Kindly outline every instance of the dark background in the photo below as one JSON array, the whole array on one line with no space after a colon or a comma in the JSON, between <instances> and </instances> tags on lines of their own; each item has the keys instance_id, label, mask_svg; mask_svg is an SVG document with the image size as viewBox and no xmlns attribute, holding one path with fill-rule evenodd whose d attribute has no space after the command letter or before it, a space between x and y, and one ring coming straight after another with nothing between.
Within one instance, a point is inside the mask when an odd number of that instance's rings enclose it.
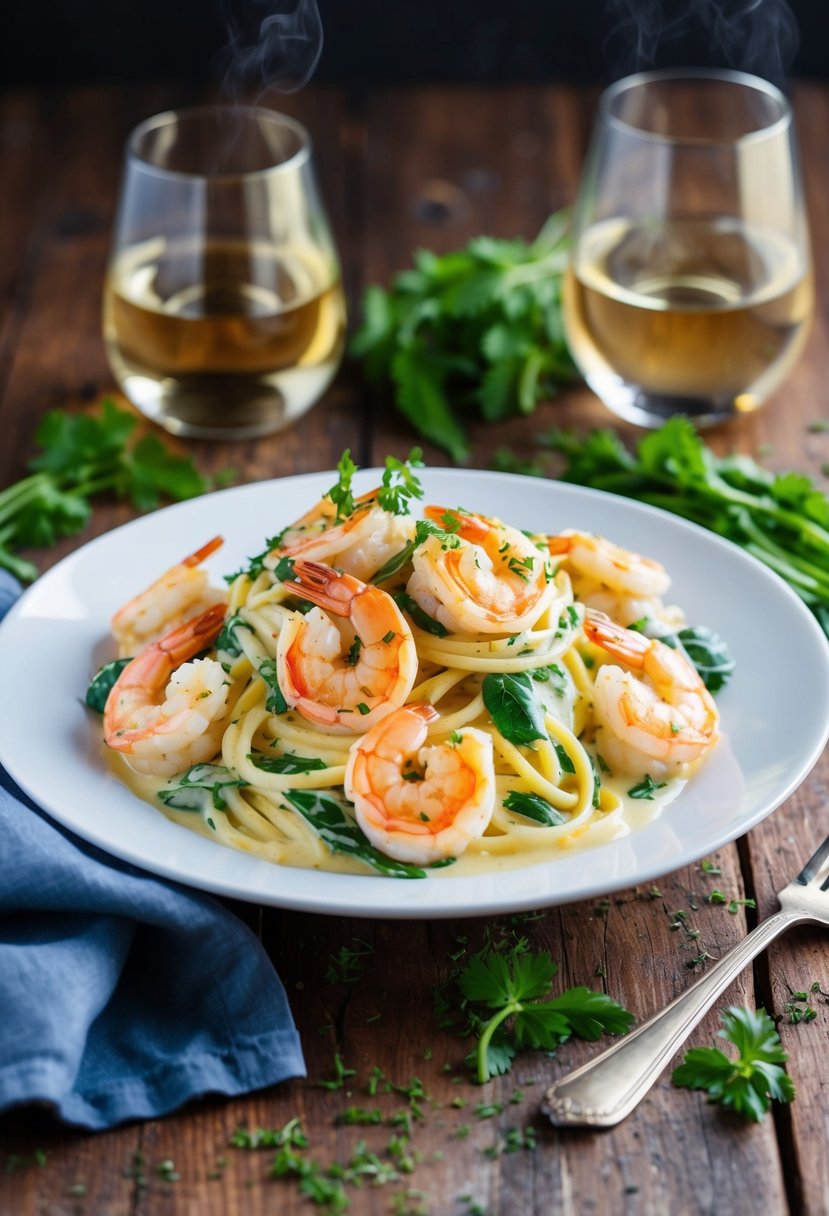
<instances>
[{"instance_id":1,"label":"dark background","mask_svg":"<svg viewBox=\"0 0 829 1216\"><path fill-rule=\"evenodd\" d=\"M509 83L561 79L605 81L639 68L672 64L709 64L741 67L784 83L787 75L829 76L829 2L822 0L706 0L318 0L326 40L314 80L356 87L365 84L446 81ZM294 0L5 0L0 31L0 87L35 84L41 86L145 80L219 83L228 76L228 11L241 32L241 45L251 48L263 16L270 10L295 7ZM268 63L255 65L253 87L261 83L260 67L270 71Z\"/></svg>"}]
</instances>

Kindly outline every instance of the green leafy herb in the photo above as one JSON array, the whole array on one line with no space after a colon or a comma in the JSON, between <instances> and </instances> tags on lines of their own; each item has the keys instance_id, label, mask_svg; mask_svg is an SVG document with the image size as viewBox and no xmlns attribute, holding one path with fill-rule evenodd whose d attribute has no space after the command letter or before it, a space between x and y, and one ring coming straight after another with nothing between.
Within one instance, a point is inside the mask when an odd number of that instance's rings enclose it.
<instances>
[{"instance_id":1,"label":"green leafy herb","mask_svg":"<svg viewBox=\"0 0 829 1216\"><path fill-rule=\"evenodd\" d=\"M372 581L376 583L381 583L392 577L410 561L416 549L422 545L428 536L435 536L441 539L445 547L457 547L460 542L456 534L460 527L460 520L455 516L444 518L444 528L427 519L415 521L415 536L396 554L391 557L375 574Z\"/></svg>"},{"instance_id":2,"label":"green leafy herb","mask_svg":"<svg viewBox=\"0 0 829 1216\"><path fill-rule=\"evenodd\" d=\"M247 756L255 767L265 772L276 774L285 774L292 775L323 770L328 767L325 761L317 757L302 757L291 754L274 755L270 756L262 753L252 753Z\"/></svg>"},{"instance_id":3,"label":"green leafy herb","mask_svg":"<svg viewBox=\"0 0 829 1216\"><path fill-rule=\"evenodd\" d=\"M259 554L247 558L249 564L230 574L224 576L225 583L232 584L236 578L244 575L254 581L264 569L264 563L267 557L282 544L285 534L290 529L286 528L279 533L265 541L265 546Z\"/></svg>"},{"instance_id":4,"label":"green leafy herb","mask_svg":"<svg viewBox=\"0 0 829 1216\"><path fill-rule=\"evenodd\" d=\"M103 665L92 679L85 694L85 705L102 715L110 692L122 671L132 660L128 657L113 660Z\"/></svg>"},{"instance_id":5,"label":"green leafy herb","mask_svg":"<svg viewBox=\"0 0 829 1216\"><path fill-rule=\"evenodd\" d=\"M653 800L655 792L666 786L667 782L654 782L649 774L645 774L644 779L632 787L627 791L627 795L633 799L644 800Z\"/></svg>"},{"instance_id":6,"label":"green leafy herb","mask_svg":"<svg viewBox=\"0 0 829 1216\"><path fill-rule=\"evenodd\" d=\"M399 608L410 616L413 622L422 630L435 636L442 637L446 636L448 631L439 621L427 614L411 596L403 591L394 595L393 597Z\"/></svg>"},{"instance_id":7,"label":"green leafy herb","mask_svg":"<svg viewBox=\"0 0 829 1216\"><path fill-rule=\"evenodd\" d=\"M535 954L514 952L509 959L489 948L473 956L458 978L459 987L468 1001L495 1011L482 1028L476 1053L476 1075L480 1084L509 1070L516 1051L529 1048L552 1051L573 1034L592 1041L604 1033L625 1034L632 1023L634 1016L603 993L594 992L582 986L572 987L551 1000L542 1001L558 969L546 952ZM510 1018L511 1031L507 1033L506 1024Z\"/></svg>"},{"instance_id":8,"label":"green leafy herb","mask_svg":"<svg viewBox=\"0 0 829 1216\"><path fill-rule=\"evenodd\" d=\"M410 499L415 498L422 499L424 491L413 469L424 467L421 448L414 447L404 462L392 456L387 456L385 462L386 467L382 477L382 484L377 493L378 504L387 512L397 515L406 515L410 513Z\"/></svg>"},{"instance_id":9,"label":"green leafy herb","mask_svg":"<svg viewBox=\"0 0 829 1216\"><path fill-rule=\"evenodd\" d=\"M347 815L339 801L331 794L310 790L291 789L283 792L282 797L305 818L332 851L350 854L379 872L387 876L412 879L426 877L426 872L418 867L394 860L384 855L372 846L357 824Z\"/></svg>"},{"instance_id":10,"label":"green leafy herb","mask_svg":"<svg viewBox=\"0 0 829 1216\"><path fill-rule=\"evenodd\" d=\"M706 1090L711 1100L755 1122L761 1121L773 1100L789 1103L795 1096L795 1086L782 1067L788 1058L772 1020L764 1009L753 1010L746 1008L730 1007L722 1015L723 1028L717 1034L738 1048L737 1059L730 1058L717 1048L709 1047L691 1049L685 1054L684 1061L672 1074L673 1085Z\"/></svg>"},{"instance_id":11,"label":"green leafy herb","mask_svg":"<svg viewBox=\"0 0 829 1216\"><path fill-rule=\"evenodd\" d=\"M532 680L526 672L512 673L495 673L485 676L482 685L483 701L496 727L504 738L517 746L525 746L546 737L544 713L536 698Z\"/></svg>"},{"instance_id":12,"label":"green leafy herb","mask_svg":"<svg viewBox=\"0 0 829 1216\"><path fill-rule=\"evenodd\" d=\"M807 476L793 472L772 474L746 455L716 456L705 444L689 419L678 415L639 441L635 453L628 452L614 431L597 430L580 439L571 432L553 431L543 442L565 456L567 463L561 479L627 496L664 508L714 531L742 547L781 576L811 609L823 629L829 636L829 499Z\"/></svg>"},{"instance_id":13,"label":"green leafy herb","mask_svg":"<svg viewBox=\"0 0 829 1216\"><path fill-rule=\"evenodd\" d=\"M340 521L349 517L355 509L355 505L351 487L354 474L358 471L358 467L352 459L350 449L345 449L337 465L338 481L324 496L330 498L337 508L336 520Z\"/></svg>"},{"instance_id":14,"label":"green leafy herb","mask_svg":"<svg viewBox=\"0 0 829 1216\"><path fill-rule=\"evenodd\" d=\"M559 825L567 821L567 817L539 795L534 793L512 790L503 801L504 807L514 812L547 826Z\"/></svg>"},{"instance_id":15,"label":"green leafy herb","mask_svg":"<svg viewBox=\"0 0 829 1216\"><path fill-rule=\"evenodd\" d=\"M533 243L478 237L461 250L440 257L422 250L415 257L415 268L397 276L389 292L373 285L364 295L362 324L352 343L352 353L363 361L368 378L393 383L396 405L416 430L458 462L464 460L469 450L462 415L476 413L488 421L499 421L515 413L529 414L540 401L552 395L557 385L573 378L575 371L566 345L561 311L561 286L568 252L567 217L561 212L551 216Z\"/></svg>"},{"instance_id":16,"label":"green leafy herb","mask_svg":"<svg viewBox=\"0 0 829 1216\"><path fill-rule=\"evenodd\" d=\"M28 464L33 473L0 492L0 565L27 582L37 577L37 567L15 555L20 548L49 546L62 537L80 532L89 519L93 499L102 493L130 501L139 511L153 509L164 498L177 501L201 494L212 486L199 474L189 458L175 457L156 435L134 436L139 422L135 415L118 407L111 399L105 399L96 415L54 410L45 414L34 438L41 451Z\"/></svg>"},{"instance_id":17,"label":"green leafy herb","mask_svg":"<svg viewBox=\"0 0 829 1216\"><path fill-rule=\"evenodd\" d=\"M275 659L267 658L261 663L258 669L259 676L264 680L270 691L266 701L266 707L269 712L277 715L286 713L289 707L283 695L279 685Z\"/></svg>"},{"instance_id":18,"label":"green leafy herb","mask_svg":"<svg viewBox=\"0 0 829 1216\"><path fill-rule=\"evenodd\" d=\"M211 808L218 810L226 810L226 790L246 786L247 782L225 767L212 764L198 764L191 767L177 778L176 783L158 791L157 797L166 805L174 809L199 812L205 812Z\"/></svg>"},{"instance_id":19,"label":"green leafy herb","mask_svg":"<svg viewBox=\"0 0 829 1216\"><path fill-rule=\"evenodd\" d=\"M685 627L676 634L661 635L661 640L667 644L675 647L678 642L699 674L708 690L713 694L717 693L727 684L735 669L736 664L727 645L718 634L704 626ZM640 631L647 633L647 626Z\"/></svg>"},{"instance_id":20,"label":"green leafy herb","mask_svg":"<svg viewBox=\"0 0 829 1216\"><path fill-rule=\"evenodd\" d=\"M243 629L252 632L250 626L237 611L227 618L216 640L216 648L231 658L238 658L242 653L242 648L238 639L238 630Z\"/></svg>"}]
</instances>

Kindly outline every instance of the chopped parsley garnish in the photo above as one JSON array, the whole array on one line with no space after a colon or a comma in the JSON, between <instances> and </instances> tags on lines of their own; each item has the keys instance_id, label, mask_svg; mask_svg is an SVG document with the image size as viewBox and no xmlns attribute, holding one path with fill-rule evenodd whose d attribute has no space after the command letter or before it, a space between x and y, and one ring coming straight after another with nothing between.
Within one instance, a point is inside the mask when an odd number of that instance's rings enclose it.
<instances>
[{"instance_id":1,"label":"chopped parsley garnish","mask_svg":"<svg viewBox=\"0 0 829 1216\"><path fill-rule=\"evenodd\" d=\"M424 491L413 469L424 467L422 450L418 447L414 447L404 462L392 456L387 456L385 462L386 467L382 477L382 484L377 494L378 504L386 511L396 515L406 515L410 513L410 499L415 498L422 499Z\"/></svg>"},{"instance_id":2,"label":"chopped parsley garnish","mask_svg":"<svg viewBox=\"0 0 829 1216\"><path fill-rule=\"evenodd\" d=\"M632 799L645 800L652 800L656 791L666 786L667 782L654 782L649 774L645 774L644 779L629 789L626 794Z\"/></svg>"},{"instance_id":3,"label":"chopped parsley garnish","mask_svg":"<svg viewBox=\"0 0 829 1216\"><path fill-rule=\"evenodd\" d=\"M345 449L337 465L338 481L323 497L328 497L336 507L336 517L337 523L346 519L354 512L355 505L351 487L354 474L358 471L358 467L351 458L350 449Z\"/></svg>"}]
</instances>

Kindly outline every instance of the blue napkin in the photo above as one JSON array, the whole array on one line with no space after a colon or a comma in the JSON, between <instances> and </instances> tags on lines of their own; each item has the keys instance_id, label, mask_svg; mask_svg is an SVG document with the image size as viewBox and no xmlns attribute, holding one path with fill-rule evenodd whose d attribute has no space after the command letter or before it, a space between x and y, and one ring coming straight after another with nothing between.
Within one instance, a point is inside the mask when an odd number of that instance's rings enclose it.
<instances>
[{"instance_id":1,"label":"blue napkin","mask_svg":"<svg viewBox=\"0 0 829 1216\"><path fill-rule=\"evenodd\" d=\"M26 1102L47 1103L66 1122L97 1130L131 1119L157 1117L204 1093L238 1094L306 1074L301 1049L282 985L259 941L235 915L213 898L155 877L111 858L50 821L0 769L0 1110ZM0 618L11 605L20 587L0 570Z\"/></svg>"}]
</instances>

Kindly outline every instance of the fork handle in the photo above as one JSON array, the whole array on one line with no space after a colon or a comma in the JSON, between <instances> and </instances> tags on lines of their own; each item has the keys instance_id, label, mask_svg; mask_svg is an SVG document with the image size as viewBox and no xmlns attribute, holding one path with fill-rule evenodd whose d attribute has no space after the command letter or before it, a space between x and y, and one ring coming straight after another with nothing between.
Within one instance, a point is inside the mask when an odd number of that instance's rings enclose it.
<instances>
[{"instance_id":1,"label":"fork handle","mask_svg":"<svg viewBox=\"0 0 829 1216\"><path fill-rule=\"evenodd\" d=\"M543 1109L554 1125L564 1126L612 1127L626 1117L644 1096L675 1051L723 991L746 965L775 938L796 923L807 919L800 914L779 911L758 925L748 936L729 951L693 986L610 1048L553 1084L546 1094Z\"/></svg>"}]
</instances>

